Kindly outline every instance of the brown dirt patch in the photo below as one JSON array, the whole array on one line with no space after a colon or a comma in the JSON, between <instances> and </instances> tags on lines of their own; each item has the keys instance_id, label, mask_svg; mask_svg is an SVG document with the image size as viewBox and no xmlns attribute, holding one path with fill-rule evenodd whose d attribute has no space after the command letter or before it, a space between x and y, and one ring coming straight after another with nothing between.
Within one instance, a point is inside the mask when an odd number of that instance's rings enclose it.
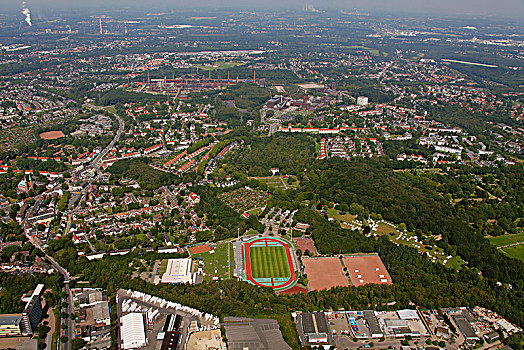
<instances>
[{"instance_id":1,"label":"brown dirt patch","mask_svg":"<svg viewBox=\"0 0 524 350\"><path fill-rule=\"evenodd\" d=\"M297 285L293 287L284 291L277 293L278 294L285 294L289 295L301 293L307 294L308 292L306 288Z\"/></svg>"},{"instance_id":2,"label":"brown dirt patch","mask_svg":"<svg viewBox=\"0 0 524 350\"><path fill-rule=\"evenodd\" d=\"M344 274L342 266L337 257L327 257L325 258L303 258L302 261L305 268L305 272L309 280L309 290L328 290L334 287L349 286L349 282Z\"/></svg>"},{"instance_id":3,"label":"brown dirt patch","mask_svg":"<svg viewBox=\"0 0 524 350\"><path fill-rule=\"evenodd\" d=\"M308 250L314 255L317 255L313 240L311 238L297 237L299 238L294 238L295 243L296 241L298 248L302 251L303 255L307 249Z\"/></svg>"},{"instance_id":4,"label":"brown dirt patch","mask_svg":"<svg viewBox=\"0 0 524 350\"><path fill-rule=\"evenodd\" d=\"M392 280L382 261L378 255L366 255L364 256L348 256L343 258L343 261L347 268L351 278L351 282L357 287L363 285L371 283L376 284L392 284Z\"/></svg>"},{"instance_id":5,"label":"brown dirt patch","mask_svg":"<svg viewBox=\"0 0 524 350\"><path fill-rule=\"evenodd\" d=\"M192 254L198 254L210 251L211 249L206 243L205 245L201 245L189 248Z\"/></svg>"},{"instance_id":6,"label":"brown dirt patch","mask_svg":"<svg viewBox=\"0 0 524 350\"><path fill-rule=\"evenodd\" d=\"M47 140L52 140L60 138L65 137L64 133L61 131L50 131L39 134L40 138Z\"/></svg>"}]
</instances>

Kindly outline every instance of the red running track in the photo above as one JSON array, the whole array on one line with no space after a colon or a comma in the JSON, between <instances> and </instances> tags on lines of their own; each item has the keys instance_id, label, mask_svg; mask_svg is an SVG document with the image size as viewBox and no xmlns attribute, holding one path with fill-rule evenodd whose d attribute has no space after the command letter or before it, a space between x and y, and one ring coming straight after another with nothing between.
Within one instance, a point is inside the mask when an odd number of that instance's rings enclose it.
<instances>
[{"instance_id":1,"label":"red running track","mask_svg":"<svg viewBox=\"0 0 524 350\"><path fill-rule=\"evenodd\" d=\"M296 279L296 275L293 266L289 245L278 240L273 238L263 238L261 239L257 239L253 241L242 245L244 261L244 268L246 272L246 279L252 283L258 286L265 287L270 287L260 283L255 280L252 275L252 270L250 256L250 249L253 244L262 240L264 241L266 247L268 246L268 242L276 242L285 247L286 255L288 261L288 265L290 272L290 278L284 283L279 285L275 285L273 279L271 279L272 289L279 289L284 288L291 285Z\"/></svg>"}]
</instances>

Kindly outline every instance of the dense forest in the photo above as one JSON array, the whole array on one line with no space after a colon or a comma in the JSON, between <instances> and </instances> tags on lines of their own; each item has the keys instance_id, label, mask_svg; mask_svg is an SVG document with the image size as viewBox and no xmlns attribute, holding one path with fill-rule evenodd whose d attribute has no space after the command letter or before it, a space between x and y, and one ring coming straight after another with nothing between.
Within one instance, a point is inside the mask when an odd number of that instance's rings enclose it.
<instances>
[{"instance_id":1,"label":"dense forest","mask_svg":"<svg viewBox=\"0 0 524 350\"><path fill-rule=\"evenodd\" d=\"M282 174L300 174L310 164L315 154L314 144L309 136L305 135L295 135L291 136L278 134L268 138L250 138L246 141L245 150L233 153L226 161L227 164L232 164L236 170L249 176L267 176L271 175L270 168L279 168Z\"/></svg>"}]
</instances>

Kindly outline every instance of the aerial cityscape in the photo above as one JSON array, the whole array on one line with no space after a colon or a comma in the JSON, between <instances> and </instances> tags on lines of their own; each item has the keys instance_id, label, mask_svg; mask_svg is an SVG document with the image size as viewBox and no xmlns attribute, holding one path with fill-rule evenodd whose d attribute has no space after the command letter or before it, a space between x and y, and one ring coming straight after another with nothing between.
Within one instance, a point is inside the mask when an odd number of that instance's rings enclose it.
<instances>
[{"instance_id":1,"label":"aerial cityscape","mask_svg":"<svg viewBox=\"0 0 524 350\"><path fill-rule=\"evenodd\" d=\"M520 0L437 1L377 0L261 2L247 1L100 1L0 1L0 349L284 350L320 349L433 350L523 350L524 340L524 3Z\"/></svg>"}]
</instances>

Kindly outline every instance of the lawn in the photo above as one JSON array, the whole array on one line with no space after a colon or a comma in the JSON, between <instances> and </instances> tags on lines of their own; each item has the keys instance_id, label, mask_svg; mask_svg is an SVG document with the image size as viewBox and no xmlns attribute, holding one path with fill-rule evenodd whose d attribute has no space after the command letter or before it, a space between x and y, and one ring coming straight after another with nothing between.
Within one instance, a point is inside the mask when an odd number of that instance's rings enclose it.
<instances>
[{"instance_id":1,"label":"lawn","mask_svg":"<svg viewBox=\"0 0 524 350\"><path fill-rule=\"evenodd\" d=\"M504 246L517 243L524 242L524 233L520 233L516 234L508 234L495 237L491 237L487 239L489 239L490 243L498 247Z\"/></svg>"},{"instance_id":2,"label":"lawn","mask_svg":"<svg viewBox=\"0 0 524 350\"><path fill-rule=\"evenodd\" d=\"M391 233L396 234L398 233L397 229L391 226L384 223L385 222L380 222L378 225L376 233L380 235L389 234Z\"/></svg>"},{"instance_id":3,"label":"lawn","mask_svg":"<svg viewBox=\"0 0 524 350\"><path fill-rule=\"evenodd\" d=\"M334 218L335 220L342 221L349 223L351 223L356 217L356 215L352 215L348 213L344 214L346 215L341 215L338 210L332 208L327 210L328 216Z\"/></svg>"},{"instance_id":4,"label":"lawn","mask_svg":"<svg viewBox=\"0 0 524 350\"><path fill-rule=\"evenodd\" d=\"M460 265L464 263L462 259L457 255L452 258L448 260L445 266L449 268L452 268L456 270L462 269Z\"/></svg>"},{"instance_id":5,"label":"lawn","mask_svg":"<svg viewBox=\"0 0 524 350\"><path fill-rule=\"evenodd\" d=\"M262 182L263 182L268 185L269 188L286 190L292 188L290 189L295 189L299 186L299 181L296 181L292 183L289 183L288 179L285 179L280 176L269 176L267 177L254 177L252 178Z\"/></svg>"},{"instance_id":6,"label":"lawn","mask_svg":"<svg viewBox=\"0 0 524 350\"><path fill-rule=\"evenodd\" d=\"M255 278L275 278L290 277L291 273L290 274L289 266L285 249L283 246L270 246L266 247L250 247L250 253L252 276Z\"/></svg>"},{"instance_id":7,"label":"lawn","mask_svg":"<svg viewBox=\"0 0 524 350\"><path fill-rule=\"evenodd\" d=\"M505 254L511 257L519 260L523 262L524 262L524 244L520 244L520 245L513 246L502 248L501 249Z\"/></svg>"},{"instance_id":8,"label":"lawn","mask_svg":"<svg viewBox=\"0 0 524 350\"><path fill-rule=\"evenodd\" d=\"M220 245L216 246L214 250L198 254L192 254L193 259L203 260L204 264L203 270L206 275L204 277L204 281L211 281L215 275L221 279L231 279L235 267L234 256L234 251L231 243L225 243ZM229 269L228 262L228 247L229 249L229 260L232 264Z\"/></svg>"},{"instance_id":9,"label":"lawn","mask_svg":"<svg viewBox=\"0 0 524 350\"><path fill-rule=\"evenodd\" d=\"M161 262L159 272L159 276L163 276L167 269L168 259L163 259Z\"/></svg>"}]
</instances>

